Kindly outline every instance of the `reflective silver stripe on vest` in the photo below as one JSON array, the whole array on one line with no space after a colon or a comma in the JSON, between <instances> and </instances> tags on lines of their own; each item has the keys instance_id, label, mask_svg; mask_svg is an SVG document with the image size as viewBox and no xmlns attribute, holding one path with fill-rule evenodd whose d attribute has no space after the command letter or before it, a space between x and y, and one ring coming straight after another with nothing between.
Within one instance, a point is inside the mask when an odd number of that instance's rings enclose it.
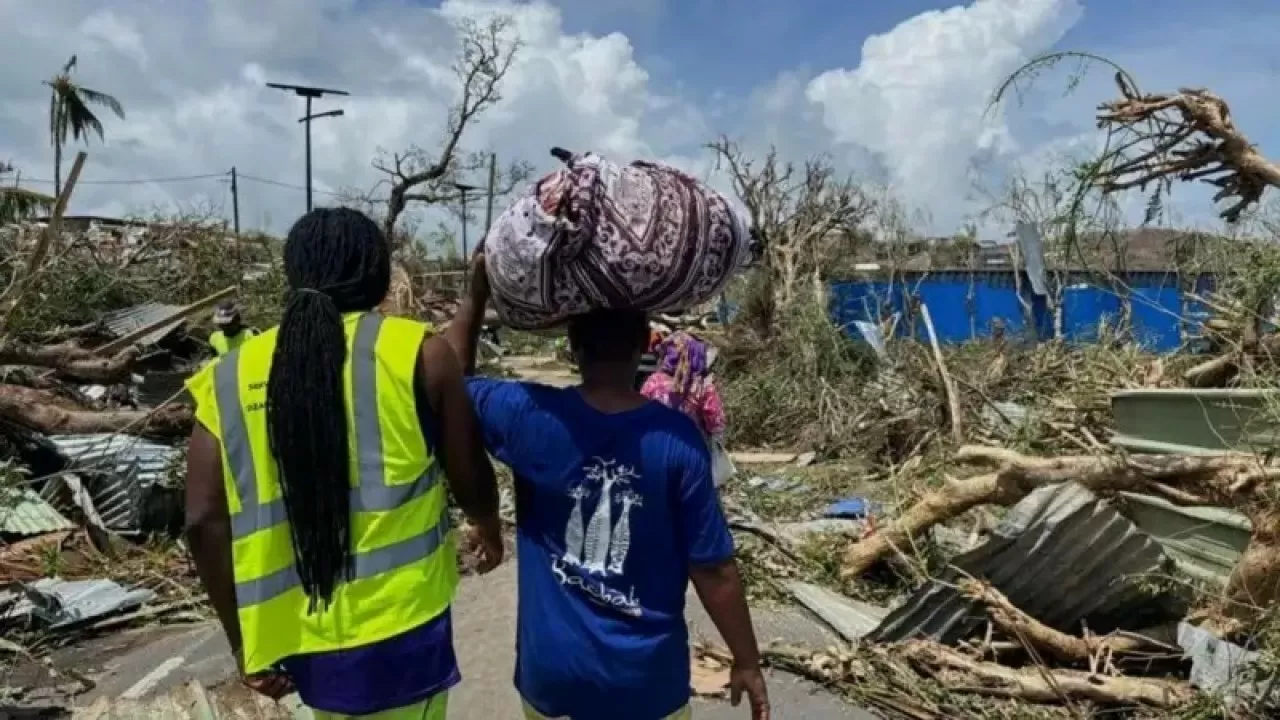
<instances>
[{"instance_id":1,"label":"reflective silver stripe on vest","mask_svg":"<svg viewBox=\"0 0 1280 720\"><path fill-rule=\"evenodd\" d=\"M450 529L449 517L446 511L435 526L426 532L375 550L354 554L354 579L364 579L401 568L429 557L443 544ZM237 606L244 608L268 601L301 584L295 566L291 565L283 569L254 580L236 583Z\"/></svg>"},{"instance_id":2,"label":"reflective silver stripe on vest","mask_svg":"<svg viewBox=\"0 0 1280 720\"><path fill-rule=\"evenodd\" d=\"M387 486L378 408L376 343L384 318L376 313L367 313L358 320L351 356L352 393L358 482L351 495L352 512L390 511L428 492L439 482L439 468L434 462L426 473L411 483ZM264 503L258 501L258 485L240 391L239 370L240 349L236 348L225 356L214 371L215 392L219 409L223 445L241 503L241 511L231 516L233 536L238 539L288 521L285 506L281 498ZM443 520L437 526L414 538L374 552L354 555L356 578L364 577L407 564L434 552L447 532L447 523ZM241 607L275 597L299 583L295 568L289 567L254 581L237 584L237 596Z\"/></svg>"},{"instance_id":3,"label":"reflective silver stripe on vest","mask_svg":"<svg viewBox=\"0 0 1280 720\"><path fill-rule=\"evenodd\" d=\"M223 446L234 477L242 511L231 515L232 533L235 538L244 537L258 530L286 521L286 512L281 498L263 504L258 501L256 469L253 460L248 430L243 417L244 409L240 401L239 362L240 349L237 348L226 355L215 369L215 391L219 412Z\"/></svg>"},{"instance_id":4,"label":"reflective silver stripe on vest","mask_svg":"<svg viewBox=\"0 0 1280 720\"><path fill-rule=\"evenodd\" d=\"M368 313L361 318L356 329L352 352L352 388L354 424L358 467L359 485L351 499L353 511L374 512L392 510L429 491L439 479L434 463L426 477L409 484L390 485L386 483L381 427L378 404L376 344L384 319L379 313Z\"/></svg>"}]
</instances>

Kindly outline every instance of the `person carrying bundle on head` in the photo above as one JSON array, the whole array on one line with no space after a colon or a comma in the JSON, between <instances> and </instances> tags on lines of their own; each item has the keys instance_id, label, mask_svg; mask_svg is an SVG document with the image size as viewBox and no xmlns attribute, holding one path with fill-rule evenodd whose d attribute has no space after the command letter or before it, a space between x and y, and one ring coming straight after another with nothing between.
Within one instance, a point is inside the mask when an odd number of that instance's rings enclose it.
<instances>
[{"instance_id":1,"label":"person carrying bundle on head","mask_svg":"<svg viewBox=\"0 0 1280 720\"><path fill-rule=\"evenodd\" d=\"M691 717L689 647L684 598L691 582L733 656L729 685L735 706L746 696L753 720L769 720L769 706L760 656L726 518L713 483L713 465L702 430L688 416L638 393L634 380L650 339L650 313L703 302L722 288L746 251L746 231L725 198L674 169L638 163L622 168L589 156L568 156L569 168L546 177L498 218L474 260L468 296L444 334L468 373L473 371L485 307L491 298L506 326L528 331L564 326L582 382L567 388L481 377L470 378L468 386L488 451L514 474L519 572L515 683L529 720L686 720Z\"/></svg>"}]
</instances>

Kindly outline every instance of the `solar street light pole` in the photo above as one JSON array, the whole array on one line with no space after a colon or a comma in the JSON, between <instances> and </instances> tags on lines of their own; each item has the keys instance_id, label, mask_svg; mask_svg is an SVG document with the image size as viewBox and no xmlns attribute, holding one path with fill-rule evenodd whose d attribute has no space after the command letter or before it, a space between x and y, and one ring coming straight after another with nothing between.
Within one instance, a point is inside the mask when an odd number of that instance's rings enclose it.
<instances>
[{"instance_id":1,"label":"solar street light pole","mask_svg":"<svg viewBox=\"0 0 1280 720\"><path fill-rule=\"evenodd\" d=\"M341 109L312 114L312 101L326 95L346 96L350 94L345 91L306 86L290 85L278 83L266 83L267 87L292 92L305 100L305 115L297 121L305 125L306 208L308 213L313 207L312 153L311 130L311 120L327 117L339 117L345 114Z\"/></svg>"}]
</instances>

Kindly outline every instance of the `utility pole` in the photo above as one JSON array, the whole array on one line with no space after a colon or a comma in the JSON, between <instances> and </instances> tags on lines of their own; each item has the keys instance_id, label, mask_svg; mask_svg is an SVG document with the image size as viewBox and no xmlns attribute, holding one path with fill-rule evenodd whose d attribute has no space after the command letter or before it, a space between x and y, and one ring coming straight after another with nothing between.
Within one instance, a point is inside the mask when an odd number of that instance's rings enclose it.
<instances>
[{"instance_id":1,"label":"utility pole","mask_svg":"<svg viewBox=\"0 0 1280 720\"><path fill-rule=\"evenodd\" d=\"M240 235L240 218L238 198L237 169L233 166L231 170L231 181L230 188L232 196L233 206L233 224L235 235Z\"/></svg>"},{"instance_id":2,"label":"utility pole","mask_svg":"<svg viewBox=\"0 0 1280 720\"><path fill-rule=\"evenodd\" d=\"M469 263L468 226L468 217L467 200L469 192L481 189L477 186L469 185L461 183L454 183L454 187L460 192L462 219L462 256L465 263ZM463 282L464 290L469 285L469 274L464 273Z\"/></svg>"},{"instance_id":3,"label":"utility pole","mask_svg":"<svg viewBox=\"0 0 1280 720\"><path fill-rule=\"evenodd\" d=\"M277 83L266 83L267 87L293 92L298 96L305 99L305 115L297 121L305 125L305 161L306 183L306 206L308 213L313 207L312 172L311 132L311 120L327 117L338 117L343 115L344 111L340 109L312 114L312 101L326 95L348 96L349 93L345 91L305 86L290 85Z\"/></svg>"},{"instance_id":4,"label":"utility pole","mask_svg":"<svg viewBox=\"0 0 1280 720\"><path fill-rule=\"evenodd\" d=\"M492 222L496 185L496 153L491 152L490 155L486 214L484 235L486 238L491 227Z\"/></svg>"},{"instance_id":5,"label":"utility pole","mask_svg":"<svg viewBox=\"0 0 1280 720\"><path fill-rule=\"evenodd\" d=\"M480 186L469 185L461 183L455 183L454 186L460 193L462 217L462 253L465 260L469 255L469 250L467 229L468 227L468 206L467 201L469 192L480 190Z\"/></svg>"}]
</instances>

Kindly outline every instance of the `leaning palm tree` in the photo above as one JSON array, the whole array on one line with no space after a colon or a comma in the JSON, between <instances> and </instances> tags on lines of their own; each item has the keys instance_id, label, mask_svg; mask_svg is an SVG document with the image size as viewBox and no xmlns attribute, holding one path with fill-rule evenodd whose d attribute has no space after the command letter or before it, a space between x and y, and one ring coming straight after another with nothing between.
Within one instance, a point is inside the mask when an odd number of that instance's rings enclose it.
<instances>
[{"instance_id":1,"label":"leaning palm tree","mask_svg":"<svg viewBox=\"0 0 1280 720\"><path fill-rule=\"evenodd\" d=\"M54 184L55 196L61 193L61 169L62 151L68 139L87 141L91 130L104 140L104 129L101 122L91 109L90 104L106 107L121 119L125 116L122 104L113 96L78 85L71 79L71 72L76 66L77 58L73 54L57 76L45 83L51 90L50 117L50 133L55 155Z\"/></svg>"}]
</instances>

